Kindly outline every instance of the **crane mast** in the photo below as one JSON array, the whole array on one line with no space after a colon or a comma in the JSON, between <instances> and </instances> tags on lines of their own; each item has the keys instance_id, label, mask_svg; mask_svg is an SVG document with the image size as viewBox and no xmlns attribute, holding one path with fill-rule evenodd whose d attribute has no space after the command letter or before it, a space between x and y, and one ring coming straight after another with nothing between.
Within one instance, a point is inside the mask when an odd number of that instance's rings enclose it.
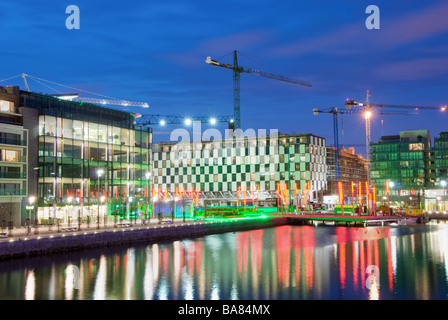
<instances>
[{"instance_id":1,"label":"crane mast","mask_svg":"<svg viewBox=\"0 0 448 320\"><path fill-rule=\"evenodd\" d=\"M371 94L369 90L368 89L366 96L366 103L367 109L364 114L365 118L366 132L366 154L367 174L367 179L369 186L370 184L370 152L371 136L371 132L370 119L371 115L369 99Z\"/></svg>"},{"instance_id":2,"label":"crane mast","mask_svg":"<svg viewBox=\"0 0 448 320\"><path fill-rule=\"evenodd\" d=\"M240 110L240 81L241 73L238 67L237 53L236 49L234 52L234 57L233 78L233 95L234 113L235 129L240 129L241 127Z\"/></svg>"}]
</instances>

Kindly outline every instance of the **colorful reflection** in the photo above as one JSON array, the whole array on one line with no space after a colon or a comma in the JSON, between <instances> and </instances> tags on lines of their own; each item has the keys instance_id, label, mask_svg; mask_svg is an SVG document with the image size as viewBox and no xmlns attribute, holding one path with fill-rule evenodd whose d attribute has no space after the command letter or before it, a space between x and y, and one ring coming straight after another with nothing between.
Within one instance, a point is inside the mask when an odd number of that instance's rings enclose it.
<instances>
[{"instance_id":1,"label":"colorful reflection","mask_svg":"<svg viewBox=\"0 0 448 320\"><path fill-rule=\"evenodd\" d=\"M201 238L142 246L87 251L63 256L41 257L0 263L0 299L35 299L39 300L72 299L174 300L227 299L384 299L446 299L448 291L448 224L436 224L415 227L371 227L367 228L339 227L288 226L242 232L206 236Z\"/></svg>"}]
</instances>

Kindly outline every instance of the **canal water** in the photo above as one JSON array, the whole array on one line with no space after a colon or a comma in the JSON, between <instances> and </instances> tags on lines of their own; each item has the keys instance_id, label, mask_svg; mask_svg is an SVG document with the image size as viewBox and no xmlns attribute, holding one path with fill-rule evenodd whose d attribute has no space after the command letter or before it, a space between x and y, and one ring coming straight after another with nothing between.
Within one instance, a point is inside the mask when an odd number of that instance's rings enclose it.
<instances>
[{"instance_id":1,"label":"canal water","mask_svg":"<svg viewBox=\"0 0 448 320\"><path fill-rule=\"evenodd\" d=\"M182 300L227 300L231 299L256 300L324 299L329 300L406 299L417 300L430 299L445 300L448 296L448 224L433 222L427 225L410 226L370 227L365 228L324 226L288 226L214 235L177 241L128 247L117 247L77 252L73 253L0 262L0 299L24 299L47 300L59 299Z\"/></svg>"}]
</instances>

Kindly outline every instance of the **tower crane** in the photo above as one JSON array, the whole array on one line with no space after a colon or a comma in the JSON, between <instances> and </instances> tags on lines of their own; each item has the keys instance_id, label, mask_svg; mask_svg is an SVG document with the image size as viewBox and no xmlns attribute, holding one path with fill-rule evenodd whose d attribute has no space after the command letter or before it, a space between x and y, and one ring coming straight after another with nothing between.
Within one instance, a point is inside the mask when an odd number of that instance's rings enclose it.
<instances>
[{"instance_id":1,"label":"tower crane","mask_svg":"<svg viewBox=\"0 0 448 320\"><path fill-rule=\"evenodd\" d=\"M320 113L329 113L333 114L334 143L335 151L335 177L337 181L340 176L339 153L339 139L338 118L338 114L364 114L365 116L365 111L358 109L348 110L350 109L341 110L336 107L325 109L316 109L318 108L313 109L314 116ZM386 115L407 115L407 113L398 113L386 111L370 111L369 118L371 114ZM370 176L369 171L369 166L368 169L368 177ZM369 161L367 158L367 164Z\"/></svg>"},{"instance_id":2,"label":"tower crane","mask_svg":"<svg viewBox=\"0 0 448 320\"><path fill-rule=\"evenodd\" d=\"M422 106L406 106L383 104L374 104L370 103L370 97L371 95L370 90L367 90L365 103L360 103L354 100L347 99L346 104L346 110L350 110L352 106L353 107L361 107L365 116L366 132L366 146L368 173L368 180L370 184L370 154L371 134L370 119L372 114L372 110L392 109L412 109L416 111L421 110L431 110L442 111L442 112L447 110L447 106L438 107Z\"/></svg>"},{"instance_id":3,"label":"tower crane","mask_svg":"<svg viewBox=\"0 0 448 320\"><path fill-rule=\"evenodd\" d=\"M24 82L25 88L28 91L30 91L29 84L28 86L27 78L31 79L48 88L54 91L58 92L58 94L53 94L52 96L62 99L71 101L80 102L85 102L106 105L135 106L144 108L148 108L149 104L145 102L137 102L125 100L117 99L83 90L74 88L69 86L50 81L23 73L22 74L6 79L0 81L4 81L12 79L18 77L22 77ZM99 96L99 98L79 97L79 94L76 93L72 94L65 94L42 82L50 83L48 84L56 85L94 95Z\"/></svg>"},{"instance_id":4,"label":"tower crane","mask_svg":"<svg viewBox=\"0 0 448 320\"><path fill-rule=\"evenodd\" d=\"M238 51L234 50L233 55L234 57L233 66L228 63L220 63L216 60L212 60L210 56L206 58L205 62L211 66L217 66L229 69L233 71L233 97L234 113L235 129L241 129L240 106L240 77L242 73L247 73L282 81L305 86L311 87L311 84L307 82L298 80L280 75L266 72L238 65L237 52Z\"/></svg>"}]
</instances>

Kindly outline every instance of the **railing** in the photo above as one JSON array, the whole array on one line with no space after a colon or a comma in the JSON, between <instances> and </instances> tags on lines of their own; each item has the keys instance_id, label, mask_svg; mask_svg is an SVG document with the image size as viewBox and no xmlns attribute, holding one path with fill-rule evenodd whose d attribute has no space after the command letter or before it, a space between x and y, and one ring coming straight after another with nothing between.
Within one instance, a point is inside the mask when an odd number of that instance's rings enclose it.
<instances>
[{"instance_id":1,"label":"railing","mask_svg":"<svg viewBox=\"0 0 448 320\"><path fill-rule=\"evenodd\" d=\"M0 137L0 144L16 145L21 146L25 146L27 145L27 141L26 140L10 138Z\"/></svg>"},{"instance_id":2,"label":"railing","mask_svg":"<svg viewBox=\"0 0 448 320\"><path fill-rule=\"evenodd\" d=\"M26 174L22 172L0 172L0 178L13 179L24 179L26 178Z\"/></svg>"},{"instance_id":3,"label":"railing","mask_svg":"<svg viewBox=\"0 0 448 320\"><path fill-rule=\"evenodd\" d=\"M12 163L21 162L26 162L27 160L26 161L26 156L19 156L18 158L17 156L15 160L8 160L0 158L0 161L3 162L8 162Z\"/></svg>"},{"instance_id":4,"label":"railing","mask_svg":"<svg viewBox=\"0 0 448 320\"><path fill-rule=\"evenodd\" d=\"M25 196L26 194L26 190L24 189L0 189L0 196Z\"/></svg>"}]
</instances>

